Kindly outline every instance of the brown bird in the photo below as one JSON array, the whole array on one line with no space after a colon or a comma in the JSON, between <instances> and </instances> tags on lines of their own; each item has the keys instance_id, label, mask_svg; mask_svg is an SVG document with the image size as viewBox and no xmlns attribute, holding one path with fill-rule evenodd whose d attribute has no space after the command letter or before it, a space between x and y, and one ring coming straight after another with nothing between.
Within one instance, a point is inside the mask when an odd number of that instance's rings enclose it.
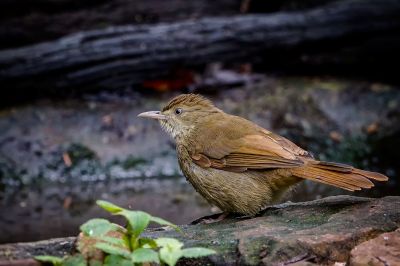
<instances>
[{"instance_id":1,"label":"brown bird","mask_svg":"<svg viewBox=\"0 0 400 266\"><path fill-rule=\"evenodd\" d=\"M226 113L214 106L212 102L202 96L193 94L184 94L174 98L160 111L153 111L141 113L139 117L158 119L162 128L174 138L180 167L188 180L203 197L226 213L236 213L248 215L255 215L264 208L280 199L292 186L301 181L306 179L352 191L375 186L370 180L387 181L387 177L379 173L361 170L345 164L315 160L309 153L282 136L277 135L243 118Z\"/></svg>"}]
</instances>

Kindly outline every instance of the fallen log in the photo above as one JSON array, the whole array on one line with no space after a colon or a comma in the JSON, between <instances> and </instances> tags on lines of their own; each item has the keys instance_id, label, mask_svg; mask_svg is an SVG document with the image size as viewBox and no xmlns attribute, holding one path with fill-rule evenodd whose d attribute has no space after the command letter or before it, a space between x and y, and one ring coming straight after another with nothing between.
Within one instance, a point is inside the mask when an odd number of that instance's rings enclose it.
<instances>
[{"instance_id":1,"label":"fallen log","mask_svg":"<svg viewBox=\"0 0 400 266\"><path fill-rule=\"evenodd\" d=\"M203 225L190 225L182 226L183 235L172 230L158 229L148 229L144 235L151 238L164 237L173 237L178 238L185 242L185 246L201 246L211 248L217 251L217 255L200 260L182 260L179 265L288 265L298 262L302 265L332 265L336 262L342 264L348 262L352 265L375 265L376 255L375 250L379 250L379 257L386 261L388 265L397 265L400 246L400 231L396 230L400 225L400 214L399 209L400 197L387 197L380 199L373 199L348 196L338 196L302 203L286 203L269 208L261 216L250 219L230 218L218 223ZM21 243L0 245L0 265L35 265L32 256L45 255L63 256L74 252L73 247L77 238L72 237L28 243Z\"/></svg>"},{"instance_id":2,"label":"fallen log","mask_svg":"<svg viewBox=\"0 0 400 266\"><path fill-rule=\"evenodd\" d=\"M7 88L8 96L3 91L2 102L12 99L28 98L38 94L57 94L74 91L80 93L93 89L122 89L129 88L144 81L164 75L176 67L199 67L213 61L231 62L246 61L244 62L261 61L269 63L273 66L277 62L297 57L304 63L323 65L325 61L337 63L361 62L376 59L389 61L393 61L398 53L396 44L400 42L399 34L400 30L400 2L395 0L366 0L362 1L344 0L309 10L294 12L281 12L265 15L243 15L228 17L205 18L192 21L178 22L167 24L111 27L103 30L97 30L77 33L58 40L18 49L0 51L0 81L3 88ZM375 43L378 39L379 46L363 46L371 48L358 55L356 53L346 54L346 48L360 46L360 43ZM335 57L335 50L344 51L344 59L339 56ZM303 56L308 54L318 57L315 61ZM379 64L375 68L378 72L387 66ZM372 58L364 58L365 54L372 54ZM372 53L378 48L380 53ZM268 55L274 60L270 63Z\"/></svg>"},{"instance_id":3,"label":"fallen log","mask_svg":"<svg viewBox=\"0 0 400 266\"><path fill-rule=\"evenodd\" d=\"M335 0L222 0L185 1L177 0L164 1L160 0L139 0L135 1L125 0L88 0L84 1L76 0L1 0L0 6L0 49L8 49L56 39L72 33L87 30L103 28L117 25L155 23L166 22L210 16L235 15L241 12L260 13L270 13L282 10L299 10L322 5L327 2L331 2Z\"/></svg>"},{"instance_id":4,"label":"fallen log","mask_svg":"<svg viewBox=\"0 0 400 266\"><path fill-rule=\"evenodd\" d=\"M159 0L134 1L124 0L88 0L84 1L76 0L22 0L18 1L8 0L1 0L0 6L0 49L14 48L56 39L72 33L87 30L104 28L108 26L131 24L157 23L205 16L232 15L239 12L240 0L214 0L192 1L171 0L167 1Z\"/></svg>"}]
</instances>

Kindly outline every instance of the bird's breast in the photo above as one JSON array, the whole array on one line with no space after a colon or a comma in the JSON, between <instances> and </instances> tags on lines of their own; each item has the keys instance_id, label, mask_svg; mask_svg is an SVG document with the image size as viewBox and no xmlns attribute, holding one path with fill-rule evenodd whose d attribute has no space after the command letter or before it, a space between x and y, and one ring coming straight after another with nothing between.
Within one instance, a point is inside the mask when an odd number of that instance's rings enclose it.
<instances>
[{"instance_id":1,"label":"bird's breast","mask_svg":"<svg viewBox=\"0 0 400 266\"><path fill-rule=\"evenodd\" d=\"M278 173L273 170L262 172L252 171L248 171L241 173L230 172L212 168L203 168L193 162L187 150L184 146L177 145L177 149L179 164L183 173L187 179L200 194L209 202L217 206L222 210L226 212L233 212L245 214L255 214L267 205L271 203L274 198L275 190L270 181L278 177Z\"/></svg>"}]
</instances>

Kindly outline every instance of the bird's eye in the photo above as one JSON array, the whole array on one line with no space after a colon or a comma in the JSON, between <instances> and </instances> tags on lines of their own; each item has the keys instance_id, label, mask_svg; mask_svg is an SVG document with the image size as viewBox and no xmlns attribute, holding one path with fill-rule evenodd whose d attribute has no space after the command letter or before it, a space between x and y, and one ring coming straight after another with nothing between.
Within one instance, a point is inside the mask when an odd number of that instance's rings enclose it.
<instances>
[{"instance_id":1,"label":"bird's eye","mask_svg":"<svg viewBox=\"0 0 400 266\"><path fill-rule=\"evenodd\" d=\"M176 110L175 108L175 113L176 115L180 115L183 111L181 108L177 108Z\"/></svg>"}]
</instances>

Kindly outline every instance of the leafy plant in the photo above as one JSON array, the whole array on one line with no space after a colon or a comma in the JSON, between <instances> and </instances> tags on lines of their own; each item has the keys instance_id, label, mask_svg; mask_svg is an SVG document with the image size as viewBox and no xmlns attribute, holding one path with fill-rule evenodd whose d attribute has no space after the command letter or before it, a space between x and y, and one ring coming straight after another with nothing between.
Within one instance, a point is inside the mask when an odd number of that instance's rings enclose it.
<instances>
[{"instance_id":1,"label":"leafy plant","mask_svg":"<svg viewBox=\"0 0 400 266\"><path fill-rule=\"evenodd\" d=\"M105 219L91 219L79 227L85 239L89 239L95 250L101 250L106 255L102 261L90 261L90 265L119 265L123 266L132 265L140 265L154 263L172 266L176 264L180 258L184 257L189 258L194 258L211 255L217 253L213 250L201 247L187 248L183 248L183 243L174 238L161 238L153 239L141 237L142 232L147 228L150 222L153 222L165 226L169 226L180 232L179 227L165 220L142 211L134 211L125 209L106 201L99 200L96 203L101 207L112 214L122 216L128 221L126 229ZM39 256L35 257L38 261L50 263L57 266L74 265L87 265L88 256L84 257L87 250L85 246L77 248L83 253L70 257L62 258L50 256Z\"/></svg>"}]
</instances>

